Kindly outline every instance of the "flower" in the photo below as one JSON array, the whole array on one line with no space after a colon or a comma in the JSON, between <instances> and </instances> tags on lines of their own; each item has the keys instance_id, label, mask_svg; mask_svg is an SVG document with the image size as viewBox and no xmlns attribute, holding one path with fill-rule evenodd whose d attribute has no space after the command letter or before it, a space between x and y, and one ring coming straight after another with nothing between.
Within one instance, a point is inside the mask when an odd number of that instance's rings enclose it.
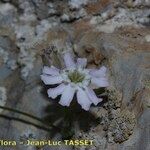
<instances>
[{"instance_id":1,"label":"flower","mask_svg":"<svg viewBox=\"0 0 150 150\"><path fill-rule=\"evenodd\" d=\"M77 95L77 101L81 106L84 110L88 111L92 103L95 105L102 101L102 98L98 98L92 88L91 85L95 85L97 88L102 87L106 87L110 84L108 84L108 80L106 76L106 72L107 68L103 66L99 69L87 69L85 68L87 64L87 59L85 58L78 58L76 64L74 61L70 53L68 52L64 54L64 60L66 68L62 69L59 69L53 66L49 67L48 66L44 66L43 70L43 74L41 76L42 81L47 85L53 85L57 84L58 86L57 87L48 89L47 94L48 92L48 96L54 99L59 95L61 95L61 97L59 103L63 106L69 106L75 94Z\"/></svg>"}]
</instances>

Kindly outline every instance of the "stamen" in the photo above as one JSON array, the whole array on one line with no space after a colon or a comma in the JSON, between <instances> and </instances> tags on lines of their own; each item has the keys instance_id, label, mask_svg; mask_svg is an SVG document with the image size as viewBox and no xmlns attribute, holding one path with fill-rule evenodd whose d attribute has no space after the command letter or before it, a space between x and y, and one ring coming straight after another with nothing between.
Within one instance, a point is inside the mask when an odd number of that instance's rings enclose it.
<instances>
[{"instance_id":1,"label":"stamen","mask_svg":"<svg viewBox=\"0 0 150 150\"><path fill-rule=\"evenodd\" d=\"M78 83L83 81L85 77L85 75L84 74L79 72L79 71L76 70L68 74L68 78L69 78L71 82Z\"/></svg>"}]
</instances>

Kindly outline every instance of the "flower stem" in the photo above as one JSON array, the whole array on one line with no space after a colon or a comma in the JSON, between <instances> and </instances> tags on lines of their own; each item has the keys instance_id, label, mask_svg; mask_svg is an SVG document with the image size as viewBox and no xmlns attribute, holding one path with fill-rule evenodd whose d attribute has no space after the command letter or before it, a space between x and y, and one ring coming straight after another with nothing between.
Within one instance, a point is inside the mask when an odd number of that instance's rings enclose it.
<instances>
[{"instance_id":1,"label":"flower stem","mask_svg":"<svg viewBox=\"0 0 150 150\"><path fill-rule=\"evenodd\" d=\"M27 124L29 124L38 128L46 131L49 132L51 131L50 128L49 128L42 126L36 124L29 121L27 121L23 119L18 118L5 115L0 114L0 117L5 118L3 119L13 120Z\"/></svg>"},{"instance_id":2,"label":"flower stem","mask_svg":"<svg viewBox=\"0 0 150 150\"><path fill-rule=\"evenodd\" d=\"M0 109L2 109L6 110L20 114L31 118L40 122L43 124L44 122L44 120L35 116L25 112L22 112L22 111L11 108L2 106L0 104ZM60 130L60 129L52 124L50 124L48 125L58 130ZM45 125L45 124L44 123L44 125Z\"/></svg>"}]
</instances>

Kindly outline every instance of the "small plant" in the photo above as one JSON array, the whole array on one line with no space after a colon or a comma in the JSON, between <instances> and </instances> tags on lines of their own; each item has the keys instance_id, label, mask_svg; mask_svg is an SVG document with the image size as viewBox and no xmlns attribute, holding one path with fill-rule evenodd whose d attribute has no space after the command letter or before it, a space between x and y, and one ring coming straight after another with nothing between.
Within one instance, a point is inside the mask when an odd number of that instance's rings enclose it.
<instances>
[{"instance_id":1,"label":"small plant","mask_svg":"<svg viewBox=\"0 0 150 150\"><path fill-rule=\"evenodd\" d=\"M107 87L109 84L106 75L107 68L103 66L99 69L89 69L85 68L87 64L87 59L85 58L78 58L76 64L74 61L70 53L67 51L64 55L64 60L66 68L62 69L59 69L53 66L49 67L48 66L44 66L43 70L43 74L41 76L42 81L47 85L58 85L57 87L48 89L47 93L49 97L55 99L58 95L62 95L59 102L62 106L70 106L70 104L75 94L77 95L77 102L81 105L82 109L86 110L87 112L90 108L90 105L93 103L95 105L102 101L102 98L98 98L93 90L92 86L94 85L97 88L103 87Z\"/></svg>"}]
</instances>

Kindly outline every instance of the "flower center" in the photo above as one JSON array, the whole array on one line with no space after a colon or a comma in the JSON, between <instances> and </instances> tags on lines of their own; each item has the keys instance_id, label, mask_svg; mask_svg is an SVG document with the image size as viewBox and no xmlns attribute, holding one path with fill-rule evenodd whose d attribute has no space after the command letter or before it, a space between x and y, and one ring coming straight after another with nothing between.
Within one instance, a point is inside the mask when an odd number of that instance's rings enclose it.
<instances>
[{"instance_id":1,"label":"flower center","mask_svg":"<svg viewBox=\"0 0 150 150\"><path fill-rule=\"evenodd\" d=\"M78 83L83 81L85 77L85 75L84 74L79 72L80 71L74 70L76 71L71 72L68 74L68 78L69 78L71 82Z\"/></svg>"}]
</instances>

